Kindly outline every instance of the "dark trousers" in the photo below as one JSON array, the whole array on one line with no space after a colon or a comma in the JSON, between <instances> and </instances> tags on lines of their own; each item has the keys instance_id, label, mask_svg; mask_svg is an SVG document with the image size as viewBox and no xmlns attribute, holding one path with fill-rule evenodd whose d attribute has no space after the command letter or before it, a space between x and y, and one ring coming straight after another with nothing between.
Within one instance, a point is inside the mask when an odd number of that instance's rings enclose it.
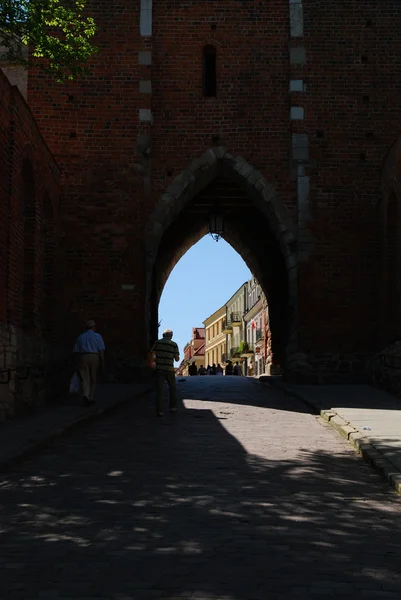
<instances>
[{"instance_id":1,"label":"dark trousers","mask_svg":"<svg viewBox=\"0 0 401 600\"><path fill-rule=\"evenodd\" d=\"M175 373L173 372L168 372L156 371L157 400L157 412L163 412L164 404L164 385L166 381L169 388L170 408L177 408L176 380Z\"/></svg>"}]
</instances>

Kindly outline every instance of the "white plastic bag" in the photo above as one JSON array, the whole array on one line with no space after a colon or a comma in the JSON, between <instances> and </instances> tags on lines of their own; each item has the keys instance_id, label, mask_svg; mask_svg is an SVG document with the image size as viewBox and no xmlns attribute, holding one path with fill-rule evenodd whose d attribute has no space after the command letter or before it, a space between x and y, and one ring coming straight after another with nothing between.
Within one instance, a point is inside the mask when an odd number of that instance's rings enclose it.
<instances>
[{"instance_id":1,"label":"white plastic bag","mask_svg":"<svg viewBox=\"0 0 401 600\"><path fill-rule=\"evenodd\" d=\"M69 389L69 393L72 394L78 394L80 389L80 381L78 376L77 373L74 373L71 379Z\"/></svg>"}]
</instances>

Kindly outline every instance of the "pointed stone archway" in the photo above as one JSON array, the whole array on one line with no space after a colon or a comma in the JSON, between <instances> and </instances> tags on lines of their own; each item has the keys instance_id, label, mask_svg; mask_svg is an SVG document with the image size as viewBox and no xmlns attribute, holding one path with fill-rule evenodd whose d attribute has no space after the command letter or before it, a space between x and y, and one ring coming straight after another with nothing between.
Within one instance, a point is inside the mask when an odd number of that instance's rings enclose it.
<instances>
[{"instance_id":1,"label":"pointed stone archway","mask_svg":"<svg viewBox=\"0 0 401 600\"><path fill-rule=\"evenodd\" d=\"M154 290L154 271L160 248L167 231L173 226L189 203L198 196L223 173L240 186L248 199L250 208L255 207L264 216L269 235L273 238L285 271L286 285L288 292L282 302L287 303L286 310L287 330L285 344L285 362L297 352L297 296L298 260L296 246L296 235L283 206L278 199L274 188L265 179L261 173L241 157L234 157L225 148L217 147L206 151L202 157L193 161L171 184L158 202L149 220L146 232L146 298L145 311L149 345L157 334L157 310L161 292ZM253 267L245 255L244 245L234 236L223 236L239 253L257 277L263 279L262 268ZM206 232L199 227L195 230L188 233L190 242L186 241L186 249L193 245ZM185 249L172 258L173 262L168 273L185 251ZM268 265L269 260L268 256L263 258Z\"/></svg>"}]
</instances>

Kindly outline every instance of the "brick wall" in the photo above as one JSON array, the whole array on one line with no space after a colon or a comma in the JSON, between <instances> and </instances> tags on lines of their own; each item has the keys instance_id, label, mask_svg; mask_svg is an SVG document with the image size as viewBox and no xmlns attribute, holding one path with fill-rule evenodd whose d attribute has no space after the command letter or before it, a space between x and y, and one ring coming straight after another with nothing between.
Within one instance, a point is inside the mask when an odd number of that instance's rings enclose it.
<instances>
[{"instance_id":1,"label":"brick wall","mask_svg":"<svg viewBox=\"0 0 401 600\"><path fill-rule=\"evenodd\" d=\"M59 169L43 139L29 109L17 87L11 86L4 74L0 72L0 138L0 315L0 416L11 414L27 405L36 406L44 402L45 397L46 379L43 368L64 355L59 343L55 345L56 332L50 329L51 314L47 309L51 302L56 311L60 289L57 283L59 277L55 277L58 203L61 193ZM56 385L52 391L56 397L58 389ZM49 240L54 240L50 250Z\"/></svg>"},{"instance_id":2,"label":"brick wall","mask_svg":"<svg viewBox=\"0 0 401 600\"><path fill-rule=\"evenodd\" d=\"M296 321L296 355L315 357L336 357L374 351L377 345L377 277L378 271L380 176L381 164L398 131L400 63L401 7L395 0L337 3L309 0L291 4L286 0L262 3L256 0L211 2L160 0L153 5L152 30L141 36L141 2L90 2L89 9L99 24L98 44L100 51L91 64L92 75L75 84L60 87L41 74L32 72L27 96L47 143L64 169L65 198L61 209L63 214L60 271L64 280L63 299L71 317L71 333L86 314L96 316L111 347L140 354L147 341L145 228L156 205L168 207L175 195L161 196L176 185L177 177L208 149L226 147L233 157L240 156L273 187L279 206L266 227L277 221L273 235L277 237L282 222L295 238L291 250L297 288L297 305L292 307ZM202 92L202 48L211 44L217 49L217 97L204 98ZM282 269L269 268L259 277L267 294L278 276L282 288ZM237 241L237 247L248 243L252 233ZM171 250L173 256L181 255L178 247ZM253 261L263 265L262 254Z\"/></svg>"},{"instance_id":3,"label":"brick wall","mask_svg":"<svg viewBox=\"0 0 401 600\"><path fill-rule=\"evenodd\" d=\"M184 10L179 2L156 4L153 16L153 38L141 37L139 29L139 3L120 2L117 6L104 2L91 3L90 9L100 25L100 33L96 42L102 51L92 64L92 76L63 88L49 81L41 74L31 74L28 98L43 133L57 159L63 166L66 197L63 207L65 240L63 269L69 280L64 296L71 307L73 323L81 322L81 315L95 312L107 339L120 344L123 324L129 347L142 345L146 338L144 319L145 280L144 275L144 229L155 204L168 185L189 163L212 145L220 143L248 157L255 167L272 174L286 205L293 211L294 182L289 181L289 106L287 72L287 28L286 11L278 5L274 9L274 18L280 25L273 27L266 8L259 19L260 2L243 3L241 21L249 23L240 38L245 55L239 59L233 34L237 27L237 2L228 2L222 20L219 7L209 4L206 13L198 2L189 3ZM203 99L201 67L203 45L214 41L219 47L219 78L222 82L218 98ZM140 92L149 80L152 86L153 94ZM266 47L266 35L273 35L273 47ZM151 107L153 124L143 119ZM215 32L211 30L211 22L219 23ZM265 86L269 77L274 85ZM134 284L134 290L122 286ZM266 130L266 118L271 121Z\"/></svg>"},{"instance_id":4,"label":"brick wall","mask_svg":"<svg viewBox=\"0 0 401 600\"><path fill-rule=\"evenodd\" d=\"M313 255L300 269L300 313L306 350L313 346L319 351L332 347L342 351L365 350L374 348L377 338L377 310L379 241L377 228L381 195L380 174L383 160L399 129L398 75L401 67L398 58L401 47L401 6L396 1L331 3L304 0L305 33L304 43L308 59L304 69L307 91L296 99L305 106L305 120L303 124L309 135L311 163L309 167L311 187L310 196L312 220L309 227L314 239ZM318 329L324 324L323 335Z\"/></svg>"}]
</instances>

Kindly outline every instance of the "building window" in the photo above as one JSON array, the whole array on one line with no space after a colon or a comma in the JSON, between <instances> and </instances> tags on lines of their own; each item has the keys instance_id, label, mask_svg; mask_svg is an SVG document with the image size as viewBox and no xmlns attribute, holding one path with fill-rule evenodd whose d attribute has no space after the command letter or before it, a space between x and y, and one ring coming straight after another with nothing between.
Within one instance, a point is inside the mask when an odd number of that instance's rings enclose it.
<instances>
[{"instance_id":1,"label":"building window","mask_svg":"<svg viewBox=\"0 0 401 600\"><path fill-rule=\"evenodd\" d=\"M216 47L209 45L203 48L203 95L206 97L217 97L217 83L216 79L217 75L216 64Z\"/></svg>"}]
</instances>

